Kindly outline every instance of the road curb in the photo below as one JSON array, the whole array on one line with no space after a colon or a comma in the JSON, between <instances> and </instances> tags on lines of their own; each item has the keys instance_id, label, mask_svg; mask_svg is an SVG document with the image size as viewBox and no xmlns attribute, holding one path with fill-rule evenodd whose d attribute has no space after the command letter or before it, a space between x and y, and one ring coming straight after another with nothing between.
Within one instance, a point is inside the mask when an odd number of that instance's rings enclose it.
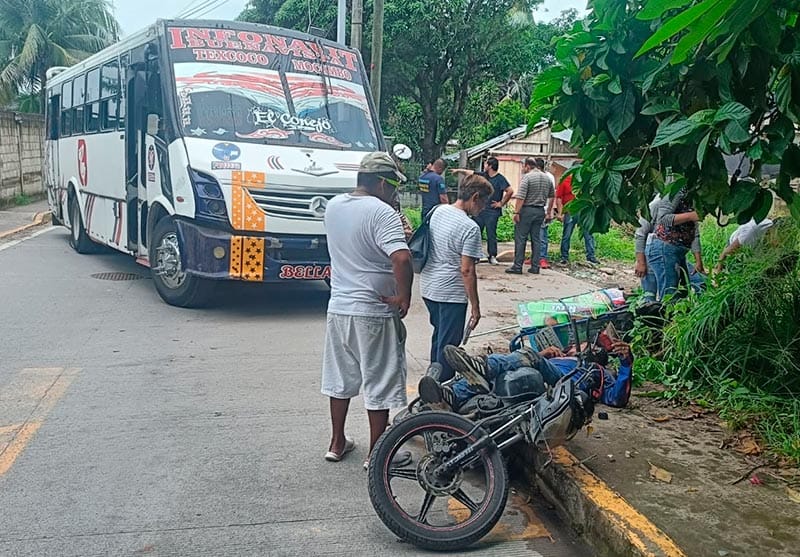
<instances>
[{"instance_id":1,"label":"road curb","mask_svg":"<svg viewBox=\"0 0 800 557\"><path fill-rule=\"evenodd\" d=\"M39 212L34 215L31 223L14 228L10 230L0 232L0 239L4 239L11 236L42 225L51 222L52 218L52 214L49 210L44 212Z\"/></svg>"},{"instance_id":2,"label":"road curb","mask_svg":"<svg viewBox=\"0 0 800 557\"><path fill-rule=\"evenodd\" d=\"M564 446L553 449L553 461L547 466L548 455L528 446L524 460L526 474L540 489L545 497L572 526L596 550L598 555L621 557L687 557L673 540L633 507L620 495L587 468L571 453Z\"/></svg>"}]
</instances>

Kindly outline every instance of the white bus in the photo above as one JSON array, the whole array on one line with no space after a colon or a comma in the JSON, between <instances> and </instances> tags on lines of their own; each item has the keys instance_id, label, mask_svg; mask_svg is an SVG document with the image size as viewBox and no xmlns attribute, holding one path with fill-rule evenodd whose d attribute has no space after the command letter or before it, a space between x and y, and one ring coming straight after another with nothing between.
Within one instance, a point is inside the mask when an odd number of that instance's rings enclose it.
<instances>
[{"instance_id":1,"label":"white bus","mask_svg":"<svg viewBox=\"0 0 800 557\"><path fill-rule=\"evenodd\" d=\"M366 152L386 149L359 53L342 45L295 31L238 22L161 20L71 68L51 68L47 82L46 186L54 220L70 229L70 244L79 254L94 251L98 244L128 253L151 270L158 293L169 304L188 308L209 302L216 280L271 281L328 279L330 271L323 218L328 199L353 188L359 162Z\"/></svg>"}]
</instances>

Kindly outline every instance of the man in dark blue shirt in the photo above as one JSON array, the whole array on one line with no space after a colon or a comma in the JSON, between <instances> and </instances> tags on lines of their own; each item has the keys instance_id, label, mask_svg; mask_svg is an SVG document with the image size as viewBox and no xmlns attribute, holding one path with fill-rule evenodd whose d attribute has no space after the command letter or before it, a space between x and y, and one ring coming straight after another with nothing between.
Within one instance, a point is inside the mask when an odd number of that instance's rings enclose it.
<instances>
[{"instance_id":1,"label":"man in dark blue shirt","mask_svg":"<svg viewBox=\"0 0 800 557\"><path fill-rule=\"evenodd\" d=\"M448 204L449 202L446 192L446 188L444 179L442 175L446 169L446 164L443 159L438 159L432 163L430 170L425 171L418 179L418 184L420 195L422 199L422 214L423 219L437 204Z\"/></svg>"},{"instance_id":2,"label":"man in dark blue shirt","mask_svg":"<svg viewBox=\"0 0 800 557\"><path fill-rule=\"evenodd\" d=\"M499 173L499 160L494 157L488 157L484 163L484 172L476 172L466 169L452 169L452 173L461 173L466 176L477 174L487 179L493 187L493 193L486 208L474 219L482 231L486 228L487 248L490 264L495 265L499 264L496 258L498 252L497 243L497 225L502 213L502 207L507 204L513 194L513 189L505 177Z\"/></svg>"}]
</instances>

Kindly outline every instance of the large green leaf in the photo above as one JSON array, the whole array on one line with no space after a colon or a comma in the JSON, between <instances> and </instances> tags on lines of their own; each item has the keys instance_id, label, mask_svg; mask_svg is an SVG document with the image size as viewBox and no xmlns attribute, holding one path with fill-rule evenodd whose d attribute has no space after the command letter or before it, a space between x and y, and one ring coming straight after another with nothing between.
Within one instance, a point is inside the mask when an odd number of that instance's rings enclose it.
<instances>
[{"instance_id":1,"label":"large green leaf","mask_svg":"<svg viewBox=\"0 0 800 557\"><path fill-rule=\"evenodd\" d=\"M693 0L651 0L646 2L644 7L637 15L637 19L644 20L649 20L659 18L667 11L672 9L681 8L689 4Z\"/></svg>"},{"instance_id":2,"label":"large green leaf","mask_svg":"<svg viewBox=\"0 0 800 557\"><path fill-rule=\"evenodd\" d=\"M720 107L716 112L713 121L715 123L731 120L742 120L748 118L752 112L749 108L738 102L728 102Z\"/></svg>"},{"instance_id":3,"label":"large green leaf","mask_svg":"<svg viewBox=\"0 0 800 557\"><path fill-rule=\"evenodd\" d=\"M751 135L737 120L733 120L728 123L723 131L723 136L732 144L737 143L741 143L751 140Z\"/></svg>"},{"instance_id":4,"label":"large green leaf","mask_svg":"<svg viewBox=\"0 0 800 557\"><path fill-rule=\"evenodd\" d=\"M731 5L735 0L729 1L719 1L703 16L702 20L696 21L692 24L689 32L680 39L673 52L670 63L677 64L684 62L692 51L702 43L716 28L725 26L720 21L724 14L730 9ZM706 22L717 22L710 26Z\"/></svg>"},{"instance_id":5,"label":"large green leaf","mask_svg":"<svg viewBox=\"0 0 800 557\"><path fill-rule=\"evenodd\" d=\"M629 155L624 157L616 159L612 164L611 167L612 170L620 172L630 170L637 167L641 163L641 159L634 156Z\"/></svg>"},{"instance_id":6,"label":"large green leaf","mask_svg":"<svg viewBox=\"0 0 800 557\"><path fill-rule=\"evenodd\" d=\"M675 142L687 137L697 129L697 124L685 119L674 122L665 122L660 125L657 131L653 142L651 145L653 148Z\"/></svg>"},{"instance_id":7,"label":"large green leaf","mask_svg":"<svg viewBox=\"0 0 800 557\"><path fill-rule=\"evenodd\" d=\"M608 86L609 92L616 95L622 93L622 88L620 78L617 74Z\"/></svg>"},{"instance_id":8,"label":"large green leaf","mask_svg":"<svg viewBox=\"0 0 800 557\"><path fill-rule=\"evenodd\" d=\"M703 163L705 156L706 150L712 133L710 130L703 138L700 142L698 146L696 160L697 158L698 167L702 169Z\"/></svg>"},{"instance_id":9,"label":"large green leaf","mask_svg":"<svg viewBox=\"0 0 800 557\"><path fill-rule=\"evenodd\" d=\"M613 171L608 174L608 178L606 182L607 189L606 190L606 197L613 203L619 203L619 195L623 180L622 173Z\"/></svg>"},{"instance_id":10,"label":"large green leaf","mask_svg":"<svg viewBox=\"0 0 800 557\"><path fill-rule=\"evenodd\" d=\"M677 112L680 110L677 101L674 97L661 97L652 100L645 105L639 114L646 115L655 115L670 112Z\"/></svg>"},{"instance_id":11,"label":"large green leaf","mask_svg":"<svg viewBox=\"0 0 800 557\"><path fill-rule=\"evenodd\" d=\"M635 56L638 57L656 47L674 35L687 29L692 23L697 22L708 12L718 4L723 2L729 5L736 0L703 0L703 1L684 11L669 20L663 25L644 43ZM717 20L705 19L698 23L706 33L710 32L717 23Z\"/></svg>"},{"instance_id":12,"label":"large green leaf","mask_svg":"<svg viewBox=\"0 0 800 557\"><path fill-rule=\"evenodd\" d=\"M611 111L608 123L608 128L614 140L618 140L621 134L631 126L635 119L635 113L636 97L631 87L626 87L623 93L615 97L611 104Z\"/></svg>"}]
</instances>

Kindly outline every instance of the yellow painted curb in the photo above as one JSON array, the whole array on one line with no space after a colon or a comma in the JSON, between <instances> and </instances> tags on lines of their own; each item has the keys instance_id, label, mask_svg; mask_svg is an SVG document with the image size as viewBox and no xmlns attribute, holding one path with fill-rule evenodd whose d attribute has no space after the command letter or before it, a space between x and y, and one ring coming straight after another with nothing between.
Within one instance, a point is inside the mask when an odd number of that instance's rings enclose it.
<instances>
[{"instance_id":1,"label":"yellow painted curb","mask_svg":"<svg viewBox=\"0 0 800 557\"><path fill-rule=\"evenodd\" d=\"M52 216L50 211L35 213L32 223L20 226L10 230L0 232L0 239L3 239L25 231L43 224L51 222Z\"/></svg>"},{"instance_id":2,"label":"yellow painted curb","mask_svg":"<svg viewBox=\"0 0 800 557\"><path fill-rule=\"evenodd\" d=\"M686 557L685 552L666 534L585 466L563 446L553 449L553 461L546 467L547 456L533 449L528 452L526 460L527 470L548 498L600 554L618 557Z\"/></svg>"}]
</instances>

